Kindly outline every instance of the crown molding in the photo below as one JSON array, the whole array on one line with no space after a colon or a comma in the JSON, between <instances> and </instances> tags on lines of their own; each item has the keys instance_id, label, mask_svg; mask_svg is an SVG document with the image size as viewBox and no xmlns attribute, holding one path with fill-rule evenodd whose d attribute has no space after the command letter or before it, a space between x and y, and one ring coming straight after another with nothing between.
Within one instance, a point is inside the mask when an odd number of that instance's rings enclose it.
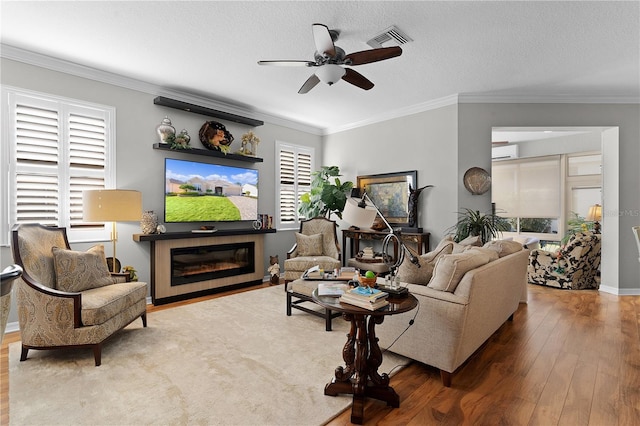
<instances>
[{"instance_id":1,"label":"crown molding","mask_svg":"<svg viewBox=\"0 0 640 426\"><path fill-rule=\"evenodd\" d=\"M547 103L551 104L556 103L579 104L636 104L640 103L640 97L635 96L597 95L586 95L538 94L508 94L476 93L463 93L459 95L459 103L511 103L515 104L519 103L526 104Z\"/></svg>"},{"instance_id":2,"label":"crown molding","mask_svg":"<svg viewBox=\"0 0 640 426\"><path fill-rule=\"evenodd\" d=\"M323 135L323 129L258 110L252 110L228 103L217 101L198 95L166 88L136 79L105 71L42 54L29 51L5 44L0 44L0 57L11 60L87 79L149 94L155 96L163 96L178 100L203 106L208 108L222 110L234 114L262 120L269 123L316 135Z\"/></svg>"},{"instance_id":3,"label":"crown molding","mask_svg":"<svg viewBox=\"0 0 640 426\"><path fill-rule=\"evenodd\" d=\"M364 120L343 126L334 127L325 129L325 135L341 132L369 125L423 112L457 104L459 96L460 95L456 94L445 97L414 105L404 108L402 108L380 114Z\"/></svg>"}]
</instances>

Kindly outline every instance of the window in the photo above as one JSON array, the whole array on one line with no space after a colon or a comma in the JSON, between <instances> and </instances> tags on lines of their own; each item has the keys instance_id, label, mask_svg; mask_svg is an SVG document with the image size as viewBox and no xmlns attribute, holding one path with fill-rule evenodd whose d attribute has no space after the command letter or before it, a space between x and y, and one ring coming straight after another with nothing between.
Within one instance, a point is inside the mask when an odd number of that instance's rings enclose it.
<instances>
[{"instance_id":1,"label":"window","mask_svg":"<svg viewBox=\"0 0 640 426\"><path fill-rule=\"evenodd\" d=\"M305 147L276 141L277 171L277 178L276 199L278 202L276 216L276 225L277 229L299 229L300 223L304 218L299 216L298 209L301 195L311 190L311 174L315 159L315 153L313 148Z\"/></svg>"},{"instance_id":2,"label":"window","mask_svg":"<svg viewBox=\"0 0 640 426\"><path fill-rule=\"evenodd\" d=\"M499 161L492 162L492 200L496 205L496 213L509 219L512 226L511 232L533 234L543 240L561 240L566 232L584 223L589 206L601 203L601 154L589 152Z\"/></svg>"},{"instance_id":3,"label":"window","mask_svg":"<svg viewBox=\"0 0 640 426\"><path fill-rule=\"evenodd\" d=\"M84 223L82 216L82 190L114 187L114 160L115 156L112 123L116 112L113 108L11 88L2 88L2 100L7 107L4 111L3 123L7 123L3 133L3 167L8 163L8 183L2 187L8 189L5 199L9 200L7 207L2 212L2 243L7 245L11 226L21 223L38 223L66 227L69 239L74 241L85 240L108 239L108 231L103 224Z\"/></svg>"}]
</instances>

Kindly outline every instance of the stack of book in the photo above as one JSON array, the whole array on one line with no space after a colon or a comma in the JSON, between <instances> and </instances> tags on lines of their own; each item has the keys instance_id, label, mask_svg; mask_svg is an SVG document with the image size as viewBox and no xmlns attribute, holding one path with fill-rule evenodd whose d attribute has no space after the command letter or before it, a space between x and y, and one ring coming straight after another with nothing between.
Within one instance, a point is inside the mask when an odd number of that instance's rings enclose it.
<instances>
[{"instance_id":1,"label":"stack of book","mask_svg":"<svg viewBox=\"0 0 640 426\"><path fill-rule=\"evenodd\" d=\"M339 301L373 311L381 308L389 304L388 299L389 294L378 289L373 289L360 286L350 290L341 295Z\"/></svg>"}]
</instances>

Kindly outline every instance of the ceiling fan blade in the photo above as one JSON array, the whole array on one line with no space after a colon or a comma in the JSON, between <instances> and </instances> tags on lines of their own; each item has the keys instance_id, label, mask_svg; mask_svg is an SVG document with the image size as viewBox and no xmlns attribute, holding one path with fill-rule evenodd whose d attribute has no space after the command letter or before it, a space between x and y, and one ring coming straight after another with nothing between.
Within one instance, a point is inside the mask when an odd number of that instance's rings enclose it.
<instances>
[{"instance_id":1,"label":"ceiling fan blade","mask_svg":"<svg viewBox=\"0 0 640 426\"><path fill-rule=\"evenodd\" d=\"M308 92L320 82L320 79L314 74L313 73L306 81L299 90L298 93L300 94L304 94Z\"/></svg>"},{"instance_id":2,"label":"ceiling fan blade","mask_svg":"<svg viewBox=\"0 0 640 426\"><path fill-rule=\"evenodd\" d=\"M316 64L313 62L301 60L262 60L257 62L259 65L278 66L289 66L293 67L306 66L312 66Z\"/></svg>"},{"instance_id":3,"label":"ceiling fan blade","mask_svg":"<svg viewBox=\"0 0 640 426\"><path fill-rule=\"evenodd\" d=\"M342 77L342 79L352 84L365 90L369 90L374 87L374 83L369 80L359 73L349 68L346 68L346 72Z\"/></svg>"},{"instance_id":4,"label":"ceiling fan blade","mask_svg":"<svg viewBox=\"0 0 640 426\"><path fill-rule=\"evenodd\" d=\"M349 59L352 63L347 65L360 65L379 61L388 59L402 55L402 49L398 46L394 46L392 47L380 48L356 52L346 55L344 59L345 63Z\"/></svg>"},{"instance_id":5,"label":"ceiling fan blade","mask_svg":"<svg viewBox=\"0 0 640 426\"><path fill-rule=\"evenodd\" d=\"M316 51L320 53L333 58L336 54L335 46L327 26L322 24L313 24L312 27L313 36L316 48Z\"/></svg>"}]
</instances>

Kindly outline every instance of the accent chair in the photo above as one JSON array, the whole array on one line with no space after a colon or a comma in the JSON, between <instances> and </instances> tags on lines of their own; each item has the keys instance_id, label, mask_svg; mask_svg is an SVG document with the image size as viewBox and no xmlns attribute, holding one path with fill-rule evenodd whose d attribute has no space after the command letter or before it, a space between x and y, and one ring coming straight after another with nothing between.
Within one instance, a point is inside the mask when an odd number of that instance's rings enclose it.
<instances>
[{"instance_id":1,"label":"accent chair","mask_svg":"<svg viewBox=\"0 0 640 426\"><path fill-rule=\"evenodd\" d=\"M527 276L529 283L565 289L597 289L599 285L599 269L601 258L601 235L589 232L578 232L571 237L565 246L556 252L551 252L535 249L530 252Z\"/></svg>"},{"instance_id":2,"label":"accent chair","mask_svg":"<svg viewBox=\"0 0 640 426\"><path fill-rule=\"evenodd\" d=\"M143 282L128 282L129 274L113 274L109 272L102 245L95 246L85 252L71 251L65 228L48 227L37 224L23 224L15 226L12 232L12 249L14 260L23 270L21 278L16 281L16 300L22 344L21 361L26 360L29 349L54 349L68 347L92 347L96 366L101 364L102 345L106 339L138 318L142 319L143 326L146 327L146 306L147 284Z\"/></svg>"}]
</instances>

